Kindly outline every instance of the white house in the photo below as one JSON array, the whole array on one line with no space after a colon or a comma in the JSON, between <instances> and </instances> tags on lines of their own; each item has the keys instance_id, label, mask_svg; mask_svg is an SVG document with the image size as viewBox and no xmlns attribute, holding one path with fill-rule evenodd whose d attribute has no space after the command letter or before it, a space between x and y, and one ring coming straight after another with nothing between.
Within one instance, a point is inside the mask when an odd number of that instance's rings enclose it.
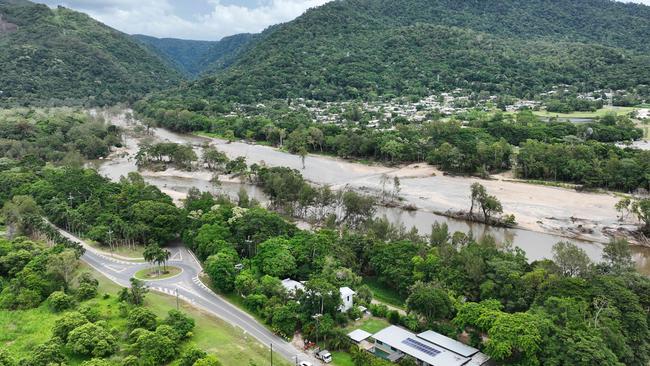
<instances>
[{"instance_id":1,"label":"white house","mask_svg":"<svg viewBox=\"0 0 650 366\"><path fill-rule=\"evenodd\" d=\"M304 291L305 286L300 282L288 278L281 281L282 285L290 296L295 296L297 291L300 290L300 291Z\"/></svg>"},{"instance_id":2,"label":"white house","mask_svg":"<svg viewBox=\"0 0 650 366\"><path fill-rule=\"evenodd\" d=\"M427 331L419 334L415 334L405 329L392 325L371 336L374 341L374 345L369 351L375 355L393 362L397 362L405 357L413 358L418 366L483 366L491 364L489 357L477 349L433 331Z\"/></svg>"},{"instance_id":3,"label":"white house","mask_svg":"<svg viewBox=\"0 0 650 366\"><path fill-rule=\"evenodd\" d=\"M340 290L340 294L342 301L342 305L340 305L339 310L341 312L346 312L352 308L354 304L353 302L353 298L356 293L351 289L348 287L341 287Z\"/></svg>"}]
</instances>

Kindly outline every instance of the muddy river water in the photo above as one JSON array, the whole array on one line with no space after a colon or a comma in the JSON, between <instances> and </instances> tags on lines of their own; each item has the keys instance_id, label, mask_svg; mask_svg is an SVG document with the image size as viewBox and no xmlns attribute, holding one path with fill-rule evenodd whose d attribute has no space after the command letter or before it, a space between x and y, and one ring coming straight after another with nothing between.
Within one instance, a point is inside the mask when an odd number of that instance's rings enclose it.
<instances>
[{"instance_id":1,"label":"muddy river water","mask_svg":"<svg viewBox=\"0 0 650 366\"><path fill-rule=\"evenodd\" d=\"M525 251L529 260L552 258L552 245L561 240L569 240L579 245L595 261L601 261L602 243L607 239L598 233L598 228L616 223L616 214L612 207L616 199L605 195L594 196L551 187L540 187L506 181L482 181L490 192L494 192L503 203L505 212L514 212L522 228L504 229L453 219L432 212L449 210L467 209L469 187L475 179L447 177L425 165L393 168L380 166L371 166L320 156L308 156L305 160L305 170L299 157L268 147L238 142L228 143L221 140L174 133L164 129L156 128L151 131L156 140L192 144L199 151L202 145L210 143L231 157L245 156L248 164L263 162L269 166L285 166L300 170L304 177L314 184L328 184L334 189L341 189L347 186L377 192L380 188L380 178L383 174L400 177L402 189L399 195L419 208L415 211L408 211L398 208L378 208L377 215L386 217L390 222L403 225L408 228L416 227L421 234L428 234L434 221L447 223L451 231L472 232L476 238L489 233L500 242L509 242ZM256 186L234 182L223 182L219 188L210 183L211 174L207 172L185 172L168 170L164 172L141 172L146 181L157 186L175 199L182 198L192 186L204 191L225 193L234 196L243 187L251 197L261 202L267 201L263 192ZM129 135L125 139L126 147L100 163L98 167L101 174L115 180L137 170L133 157L141 139ZM578 216L591 218L581 223L596 229L596 233L585 237L566 238L562 233L563 225L574 226ZM633 255L640 272L650 275L650 248L633 246ZM126 123L121 116L111 117L111 122L118 125ZM538 203L536 198L544 195L545 205Z\"/></svg>"}]
</instances>

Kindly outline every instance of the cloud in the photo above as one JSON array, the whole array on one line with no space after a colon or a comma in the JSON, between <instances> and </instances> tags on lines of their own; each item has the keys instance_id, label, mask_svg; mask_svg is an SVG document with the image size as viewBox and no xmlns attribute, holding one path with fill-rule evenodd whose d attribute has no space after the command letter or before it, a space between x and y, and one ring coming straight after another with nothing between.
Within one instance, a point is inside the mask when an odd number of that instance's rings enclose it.
<instances>
[{"instance_id":1,"label":"cloud","mask_svg":"<svg viewBox=\"0 0 650 366\"><path fill-rule=\"evenodd\" d=\"M139 33L159 37L169 37L204 40L217 40L225 36L240 33L254 33L259 32L271 25L292 20L300 15L307 9L325 4L331 0L271 0L254 2L247 6L239 2L215 0L192 1L172 0L43 0L49 5L61 5L87 13L94 18L114 28L130 34Z\"/></svg>"}]
</instances>

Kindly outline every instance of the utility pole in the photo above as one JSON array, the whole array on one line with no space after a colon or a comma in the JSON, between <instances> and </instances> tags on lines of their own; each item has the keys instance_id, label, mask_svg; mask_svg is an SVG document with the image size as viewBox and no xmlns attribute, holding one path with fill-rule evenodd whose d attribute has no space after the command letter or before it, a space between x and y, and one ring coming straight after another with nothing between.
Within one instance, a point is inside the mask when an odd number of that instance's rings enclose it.
<instances>
[{"instance_id":1,"label":"utility pole","mask_svg":"<svg viewBox=\"0 0 650 366\"><path fill-rule=\"evenodd\" d=\"M179 295L178 288L175 289L176 297L176 305L178 311L179 309Z\"/></svg>"},{"instance_id":2,"label":"utility pole","mask_svg":"<svg viewBox=\"0 0 650 366\"><path fill-rule=\"evenodd\" d=\"M109 228L108 232L107 233L109 236L109 247L111 252L111 256L113 256L113 247L112 238L113 230Z\"/></svg>"},{"instance_id":3,"label":"utility pole","mask_svg":"<svg viewBox=\"0 0 650 366\"><path fill-rule=\"evenodd\" d=\"M273 366L273 345L271 342L270 347L270 356L271 366Z\"/></svg>"}]
</instances>

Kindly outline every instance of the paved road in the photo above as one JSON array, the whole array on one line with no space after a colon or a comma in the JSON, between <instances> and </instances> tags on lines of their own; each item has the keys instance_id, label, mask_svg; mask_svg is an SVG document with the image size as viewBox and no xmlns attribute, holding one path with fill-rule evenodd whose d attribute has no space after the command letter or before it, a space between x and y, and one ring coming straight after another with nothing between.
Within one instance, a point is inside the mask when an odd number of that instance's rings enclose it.
<instances>
[{"instance_id":1,"label":"paved road","mask_svg":"<svg viewBox=\"0 0 650 366\"><path fill-rule=\"evenodd\" d=\"M169 264L181 268L183 272L174 277L161 280L147 281L148 287L152 290L175 296L197 308L201 308L215 315L229 323L240 328L263 344L268 346L273 345L273 350L292 363L296 361L309 361L316 365L321 364L314 358L273 333L251 316L231 304L216 294L200 281L199 275L202 271L201 265L191 252L185 247L166 248L172 253ZM107 253L96 250L69 232L59 229L62 235L73 241L80 243L87 249L81 259L96 270L114 282L125 287L129 287L129 280L139 270L150 267L148 263L126 261L121 258L112 257Z\"/></svg>"}]
</instances>

